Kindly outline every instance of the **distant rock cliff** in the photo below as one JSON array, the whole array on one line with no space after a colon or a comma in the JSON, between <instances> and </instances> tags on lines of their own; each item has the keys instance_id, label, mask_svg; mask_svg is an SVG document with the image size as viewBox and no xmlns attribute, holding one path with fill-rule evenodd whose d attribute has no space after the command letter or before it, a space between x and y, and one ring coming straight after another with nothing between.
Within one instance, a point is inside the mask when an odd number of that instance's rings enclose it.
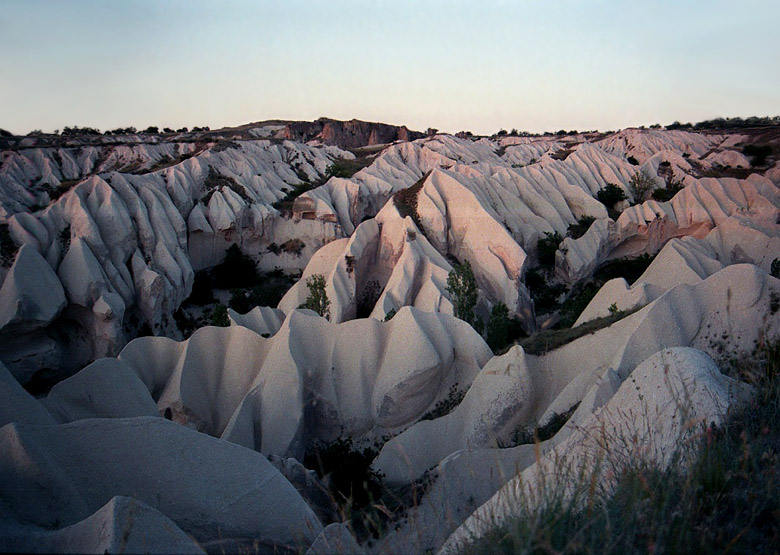
<instances>
[{"instance_id":1,"label":"distant rock cliff","mask_svg":"<svg viewBox=\"0 0 780 555\"><path fill-rule=\"evenodd\" d=\"M304 142L316 139L328 145L336 145L342 148L355 148L390 143L398 140L405 141L410 141L424 137L423 133L409 130L406 126L397 126L380 123L367 122L354 119L349 121L340 121L321 118L313 122L291 122L286 125L283 137L295 141Z\"/></svg>"}]
</instances>

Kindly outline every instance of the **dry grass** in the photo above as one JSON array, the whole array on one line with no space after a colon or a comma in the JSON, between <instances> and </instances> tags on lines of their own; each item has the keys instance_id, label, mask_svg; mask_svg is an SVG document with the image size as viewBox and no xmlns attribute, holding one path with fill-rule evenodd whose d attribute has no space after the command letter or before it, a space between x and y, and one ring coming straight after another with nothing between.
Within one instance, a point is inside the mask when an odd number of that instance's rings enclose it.
<instances>
[{"instance_id":1,"label":"dry grass","mask_svg":"<svg viewBox=\"0 0 780 555\"><path fill-rule=\"evenodd\" d=\"M682 446L668 469L637 459L621 460L612 488L601 490L590 486L597 469L574 475L574 496L567 495L564 487L556 488L531 510L498 526L466 548L465 553L724 553L780 553L780 337L771 342L762 343L753 354L736 357L727 369L753 382L757 391L749 404L731 413L721 427L707 426L703 433Z\"/></svg>"}]
</instances>

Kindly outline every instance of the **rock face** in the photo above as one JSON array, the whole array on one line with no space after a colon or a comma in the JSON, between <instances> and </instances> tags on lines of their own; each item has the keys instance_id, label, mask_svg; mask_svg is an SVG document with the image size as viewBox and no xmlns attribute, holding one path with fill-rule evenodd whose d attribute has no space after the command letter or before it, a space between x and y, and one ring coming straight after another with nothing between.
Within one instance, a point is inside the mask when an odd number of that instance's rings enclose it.
<instances>
[{"instance_id":1,"label":"rock face","mask_svg":"<svg viewBox=\"0 0 780 555\"><path fill-rule=\"evenodd\" d=\"M326 291L331 302L330 314L333 321L340 322L352 319L360 314L382 320L389 313L405 306L452 314L454 300L446 289L448 273L453 269L446 256L470 262L482 295L482 304L477 307L477 314L487 320L490 306L502 301L532 329L534 324L530 298L521 280L526 254L504 229L486 214L469 190L434 172L426 181L419 193L417 202L420 225L425 229L442 229L442 233L423 233L410 216L403 219L391 199L376 217L359 225L340 253L331 244L323 249L323 256L312 259L304 274L304 278L319 272L327 279ZM303 278L280 302L280 309L289 311L303 303L308 293ZM446 202L449 209L436 208ZM481 212L484 218L474 217ZM329 253L327 264L324 252Z\"/></svg>"},{"instance_id":2,"label":"rock face","mask_svg":"<svg viewBox=\"0 0 780 555\"><path fill-rule=\"evenodd\" d=\"M127 364L111 359L99 359L75 375L55 385L43 402L48 411L61 423L92 418L121 418L139 416L159 416L157 408L144 384L133 370Z\"/></svg>"},{"instance_id":3,"label":"rock face","mask_svg":"<svg viewBox=\"0 0 780 555\"><path fill-rule=\"evenodd\" d=\"M585 336L543 356L528 356L517 346L501 357L495 357L484 366L459 406L451 413L440 418L415 424L386 443L374 463L375 468L391 483L410 483L422 476L424 472L458 450L491 447L510 441L514 431L538 423L543 426L555 414L565 413L580 403L572 418L576 422L596 408L592 403L584 403L591 389L596 396L598 384L623 379L645 358L665 347L676 346L695 347L718 357L721 338L725 335L734 349L745 352L752 350L759 333L756 322L763 322L769 337L780 331L780 319L771 310L770 297L780 294L780 282L752 265L740 264L728 267L693 285L682 284L672 289L644 308L607 328ZM591 353L587 359L583 359L582 352Z\"/></svg>"},{"instance_id":4,"label":"rock face","mask_svg":"<svg viewBox=\"0 0 780 555\"><path fill-rule=\"evenodd\" d=\"M753 169L737 147L756 137L631 129L605 135L480 138L416 135L401 127L323 120L308 124L273 121L210 132L82 138L24 138L2 155L0 182L0 551L311 552L448 552L530 504L523 502L546 486L570 494L579 484L570 473L605 456L614 469L641 453L660 468L699 431L695 423L719 422L725 410L744 399L749 388L719 374L714 359L745 351L780 334L780 280L771 275L780 256L780 171L776 164ZM539 263L538 240L553 232L563 236L547 278L573 286L588 280L603 262L644 253L659 254L632 286L623 278L607 281L581 314L576 325L620 309L634 311L611 325L544 353L517 345L496 357L472 326L455 318L446 279L456 263L470 262L480 293L475 313L484 320L499 302L532 333L536 327L535 307L523 281ZM172 316L192 290L195 272L216 265L233 243L265 269L303 273L276 307L256 307L242 315L229 308L229 326L199 328L184 342ZM373 545L359 545L326 488L335 478L317 476L304 455L340 439L351 441L361 460L380 448L372 463L387 491L424 491ZM323 275L331 321L300 307L309 295L308 277ZM330 163L357 157L370 164L348 178L328 178ZM277 276L251 293L213 290L223 304L236 292L247 302L284 281ZM624 191L628 199L607 208L596 197L610 183ZM651 201L631 187L639 171L656 191ZM30 392L52 375L59 380L43 398L35 399ZM552 429L538 445L530 444L529 433L540 427ZM608 490L613 476L600 471L592 482Z\"/></svg>"},{"instance_id":5,"label":"rock face","mask_svg":"<svg viewBox=\"0 0 780 555\"><path fill-rule=\"evenodd\" d=\"M53 321L65 307L66 302L64 292L59 280L48 264L32 246L24 245L20 250L0 290L0 334L23 333L43 328Z\"/></svg>"},{"instance_id":6,"label":"rock face","mask_svg":"<svg viewBox=\"0 0 780 555\"><path fill-rule=\"evenodd\" d=\"M650 201L625 209L615 224L608 221L598 221L579 239L565 238L556 256L556 274L569 283L575 283L589 277L598 265L610 259L656 252L671 239L678 237L703 237L712 229L733 216L742 215L761 226L768 227L775 225L776 215L780 209L780 196L776 187L767 179L755 174L743 181L734 178L690 180L688 185L669 202Z\"/></svg>"},{"instance_id":7,"label":"rock face","mask_svg":"<svg viewBox=\"0 0 780 555\"><path fill-rule=\"evenodd\" d=\"M623 278L616 278L606 283L578 317L575 326L593 319L609 315L609 307L614 303L619 310L629 310L646 304L677 285L697 283L731 264L746 263L757 265L768 273L771 269L772 262L780 252L780 228L776 225L765 225L739 214L724 220L701 240L691 236L670 240L661 250L642 276L630 287Z\"/></svg>"},{"instance_id":8,"label":"rock face","mask_svg":"<svg viewBox=\"0 0 780 555\"><path fill-rule=\"evenodd\" d=\"M36 426L25 424L8 424L0 429L0 451L7 454L0 461L0 475L3 485L2 500L16 520L47 528L77 525L118 496L130 496L155 509L175 522L178 527L201 542L225 538L256 538L263 543L287 546L305 546L310 544L323 528L292 485L261 455L245 448L209 437L160 418L140 417L125 419L88 419L64 425Z\"/></svg>"},{"instance_id":9,"label":"rock face","mask_svg":"<svg viewBox=\"0 0 780 555\"><path fill-rule=\"evenodd\" d=\"M739 383L722 375L712 360L705 354L694 349L678 348L659 351L640 364L607 403L598 410L552 450L513 479L472 515L447 541L441 549L441 553L455 553L465 544L479 538L491 527L499 525L521 511L533 511L532 499L541 499L545 490L571 493L577 488L587 488L591 483L589 473L584 480L576 480L580 470L595 474L597 482L603 487L615 480L620 468L629 465L639 456L648 464L665 468L673 456L693 441L694 436L710 423L719 424L730 407L744 397L745 392Z\"/></svg>"},{"instance_id":10,"label":"rock face","mask_svg":"<svg viewBox=\"0 0 780 555\"><path fill-rule=\"evenodd\" d=\"M280 310L267 307L256 307L249 312L242 315L229 308L228 315L232 325L236 325L245 327L253 331L259 335L270 336L275 334L280 328L286 315Z\"/></svg>"},{"instance_id":11,"label":"rock face","mask_svg":"<svg viewBox=\"0 0 780 555\"><path fill-rule=\"evenodd\" d=\"M566 239L558 255L557 275L570 284L585 279L599 263L616 257L656 251L671 238L694 234L700 237L725 218L744 210L769 220L778 209L777 188L757 173L742 181L698 177L724 163L741 164L734 137L651 130L626 130L596 141L584 135L557 139L516 137L474 140L443 135L421 138L388 125L322 120L309 125L268 122L205 135L177 134L169 137L129 135L116 139L96 138L59 140L30 139L17 150L5 152L0 174L0 200L13 242L35 248L61 280L68 306L44 332L37 332L0 357L23 382L42 369L69 373L102 356L113 356L141 329L179 337L172 315L191 290L194 271L218 264L232 243L259 261L261 269L302 270L319 247L349 235L352 250L363 245L374 253L385 234L355 228L378 214L396 192L410 187L425 176L417 198L417 231L443 256L471 261L484 295L478 311L484 320L493 304L504 301L529 330L535 329L534 310L522 283L526 269L536 263L536 245L546 232L564 234L577 219L587 215L599 220L581 240ZM383 263L382 275L365 280L343 275L328 287L338 299L338 322L373 310L379 317L406 304L429 310L449 311L450 303L440 284L448 266L426 252L409 249L397 260L399 239L393 236L393 258L401 263L401 273ZM682 181L687 187L669 203L648 202L626 209L614 225L609 223L605 207L593 197L607 184L614 183L633 199L629 181L637 170L647 174L657 188ZM321 143L379 144L390 140L415 139L390 145L375 156L371 164L348 179L336 178L295 198L291 219L274 207L301 185L321 184L333 159L354 159L353 153ZM356 310L361 297L372 297L376 282L388 292L377 306ZM297 139L316 131L318 143L304 144L282 139L284 132ZM294 238L299 249L278 248Z\"/></svg>"},{"instance_id":12,"label":"rock face","mask_svg":"<svg viewBox=\"0 0 780 555\"><path fill-rule=\"evenodd\" d=\"M62 285L52 269L35 248L29 245L22 245L0 289L0 358L6 362L13 373L24 383L42 368L55 367L59 363L60 348L49 336L46 329L62 312L67 305Z\"/></svg>"},{"instance_id":13,"label":"rock face","mask_svg":"<svg viewBox=\"0 0 780 555\"><path fill-rule=\"evenodd\" d=\"M139 416L152 413L155 402L158 413L200 431L272 455L301 457L306 445L331 441L341 436L375 438L410 424L445 398L453 387L466 389L492 353L468 324L446 315L405 308L386 324L369 319L334 325L308 311L293 311L273 338L265 339L241 326L200 329L187 341L179 343L165 338L139 338L128 345L116 359L99 360L53 389L45 403L62 422L83 418Z\"/></svg>"},{"instance_id":14,"label":"rock face","mask_svg":"<svg viewBox=\"0 0 780 555\"><path fill-rule=\"evenodd\" d=\"M6 552L47 553L92 553L151 552L164 554L205 553L202 547L183 531L170 519L148 505L130 497L116 496L93 514L79 522L54 531L43 528L19 527L15 530L7 528L0 536L0 549Z\"/></svg>"},{"instance_id":15,"label":"rock face","mask_svg":"<svg viewBox=\"0 0 780 555\"><path fill-rule=\"evenodd\" d=\"M349 121L340 121L324 118L311 122L300 122L288 123L285 127L283 133L284 138L299 142L305 142L315 140L328 145L334 145L345 149L391 143L397 141L410 141L424 137L423 133L411 131L404 126L398 126L362 121L354 119Z\"/></svg>"},{"instance_id":16,"label":"rock face","mask_svg":"<svg viewBox=\"0 0 780 555\"><path fill-rule=\"evenodd\" d=\"M18 212L7 220L11 238L23 246L22 264L41 268L41 256L62 284L41 289L51 296L50 309L62 310L53 299L63 289L68 303L56 332L67 339L56 343L39 334L25 344L24 355L11 353L2 358L19 378L26 382L33 373L31 366L75 369L97 358L116 354L143 324L158 333L171 333L172 314L191 291L194 271L220 262L229 246L237 242L250 256L262 253L264 267L303 268L308 257L325 242L341 235L333 224L285 219L272 205L304 180L320 180L335 156L353 157L335 147L314 147L286 142L275 144L263 140L234 143L226 148L213 147L168 167L140 175L113 171L89 177L71 188L48 207L36 213ZM86 157L80 164L52 151L31 150L14 153L0 171L0 177L8 182L31 181L52 183L96 170ZM264 252L268 245L285 242L293 236L303 244L301 255ZM15 327L41 327L33 313L24 324L9 297L2 307L7 318L16 318ZM22 285L6 280L6 297ZM158 158L140 153L145 163L153 164ZM40 271L37 279L50 279L52 272ZM31 248L41 254L37 259L30 255ZM31 357L35 364L23 362Z\"/></svg>"},{"instance_id":17,"label":"rock face","mask_svg":"<svg viewBox=\"0 0 780 555\"><path fill-rule=\"evenodd\" d=\"M5 366L0 363L0 426L13 422L17 422L33 424L54 424L55 422L51 415L40 403L27 393L10 373Z\"/></svg>"}]
</instances>

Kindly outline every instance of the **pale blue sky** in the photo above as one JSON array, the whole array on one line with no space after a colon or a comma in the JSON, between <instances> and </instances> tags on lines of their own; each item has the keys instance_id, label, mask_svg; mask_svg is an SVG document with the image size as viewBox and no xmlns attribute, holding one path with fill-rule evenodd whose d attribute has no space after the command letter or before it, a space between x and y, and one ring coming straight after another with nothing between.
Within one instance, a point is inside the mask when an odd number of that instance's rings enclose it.
<instances>
[{"instance_id":1,"label":"pale blue sky","mask_svg":"<svg viewBox=\"0 0 780 555\"><path fill-rule=\"evenodd\" d=\"M436 1L415 0L371 1L285 0L281 1L121 0L0 0L0 127L22 134L36 127L48 131L68 125L87 125L105 129L120 126L223 126L267 119L357 118L455 132L464 129L490 134L500 128L538 131L564 129L611 129L634 125L694 121L721 116L780 115L780 3L773 1L594 0Z\"/></svg>"}]
</instances>

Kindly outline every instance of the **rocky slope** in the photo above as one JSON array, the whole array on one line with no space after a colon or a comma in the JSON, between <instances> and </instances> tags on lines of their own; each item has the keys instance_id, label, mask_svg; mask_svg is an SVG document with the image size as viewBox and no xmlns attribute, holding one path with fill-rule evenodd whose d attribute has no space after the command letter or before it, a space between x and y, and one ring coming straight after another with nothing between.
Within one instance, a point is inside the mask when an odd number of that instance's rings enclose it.
<instances>
[{"instance_id":1,"label":"rocky slope","mask_svg":"<svg viewBox=\"0 0 780 555\"><path fill-rule=\"evenodd\" d=\"M780 167L773 156L756 168L740 146L754 139L748 130L739 134L630 129L607 135L477 138L444 134L422 137L394 126L322 120L313 123L267 122L211 132L116 136L10 138L0 166L0 551L150 550L164 552L279 550L322 552L457 552L468 539L521 511L528 496L579 468L630 445L663 467L677 448L752 394L750 386L723 375L724 361L780 337ZM185 340L174 316L192 292L198 274L217 267L233 244L262 269L302 273L277 306L225 311L224 327L203 326ZM494 351L472 325L453 316L458 298L446 283L452 270L468 261L477 285L476 316L485 323L500 302L529 338ZM372 538L342 504L336 470L323 471L320 454L350 447L338 464L377 479L386 526ZM329 320L301 307L311 292L306 279L321 274L329 305ZM401 512L388 509L387 495L421 491ZM602 279L604 271L635 265L637 255L648 255L640 271ZM627 198L607 205L599 200L610 183ZM567 325L548 330L572 305L579 307ZM42 375L56 385L31 396ZM537 445L529 430L552 429ZM602 473L598 487L608 487L613 475ZM225 304L235 292L213 292ZM635 188L640 176L650 191ZM135 338L144 327L154 336Z\"/></svg>"}]
</instances>

